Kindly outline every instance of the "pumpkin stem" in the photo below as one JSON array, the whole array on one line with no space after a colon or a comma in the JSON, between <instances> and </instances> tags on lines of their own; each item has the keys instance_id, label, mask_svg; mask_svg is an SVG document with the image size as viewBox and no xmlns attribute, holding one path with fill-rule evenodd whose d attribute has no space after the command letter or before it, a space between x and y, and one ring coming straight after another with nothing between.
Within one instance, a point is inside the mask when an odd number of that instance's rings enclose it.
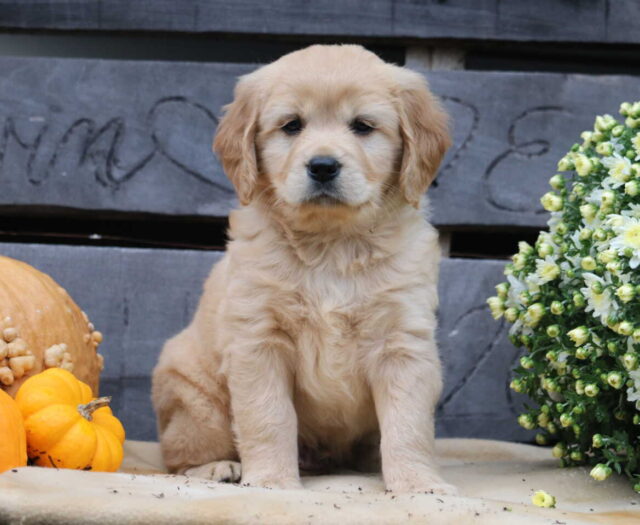
<instances>
[{"instance_id":1,"label":"pumpkin stem","mask_svg":"<svg viewBox=\"0 0 640 525\"><path fill-rule=\"evenodd\" d=\"M103 407L108 406L111 400L111 396L107 396L103 397L97 398L85 404L79 404L77 408L79 413L87 420L91 421L93 412L98 409Z\"/></svg>"}]
</instances>

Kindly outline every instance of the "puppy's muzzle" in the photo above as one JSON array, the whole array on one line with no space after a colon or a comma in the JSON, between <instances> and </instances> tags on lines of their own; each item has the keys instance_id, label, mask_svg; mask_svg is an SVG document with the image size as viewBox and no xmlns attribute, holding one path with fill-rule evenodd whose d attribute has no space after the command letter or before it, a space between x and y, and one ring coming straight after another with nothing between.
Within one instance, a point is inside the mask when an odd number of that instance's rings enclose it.
<instances>
[{"instance_id":1,"label":"puppy's muzzle","mask_svg":"<svg viewBox=\"0 0 640 525\"><path fill-rule=\"evenodd\" d=\"M307 163L307 175L314 181L321 184L331 183L340 173L341 165L339 161L333 157L329 156L315 156Z\"/></svg>"}]
</instances>

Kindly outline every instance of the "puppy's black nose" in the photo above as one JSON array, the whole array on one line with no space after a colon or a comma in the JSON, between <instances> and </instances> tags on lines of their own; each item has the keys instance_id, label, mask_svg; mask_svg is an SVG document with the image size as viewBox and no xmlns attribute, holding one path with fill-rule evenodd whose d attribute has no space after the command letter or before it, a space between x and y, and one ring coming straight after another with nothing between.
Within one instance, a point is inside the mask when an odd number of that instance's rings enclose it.
<instances>
[{"instance_id":1,"label":"puppy's black nose","mask_svg":"<svg viewBox=\"0 0 640 525\"><path fill-rule=\"evenodd\" d=\"M340 172L341 165L335 157L325 156L316 156L311 159L307 165L307 172L309 177L315 181L322 183L328 182L336 178Z\"/></svg>"}]
</instances>

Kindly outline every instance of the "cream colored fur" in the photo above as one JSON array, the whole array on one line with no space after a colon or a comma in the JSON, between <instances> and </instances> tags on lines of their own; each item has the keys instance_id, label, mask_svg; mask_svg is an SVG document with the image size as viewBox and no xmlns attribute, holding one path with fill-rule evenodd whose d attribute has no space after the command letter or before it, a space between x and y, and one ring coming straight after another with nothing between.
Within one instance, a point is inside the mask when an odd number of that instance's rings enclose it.
<instances>
[{"instance_id":1,"label":"cream colored fur","mask_svg":"<svg viewBox=\"0 0 640 525\"><path fill-rule=\"evenodd\" d=\"M420 75L386 63L358 46L314 46L291 54L242 78L221 122L214 146L244 205L230 215L230 240L224 258L213 268L193 321L184 331L167 342L153 375L153 397L164 458L169 470L221 480L238 480L240 459L243 484L285 488L300 487L299 455L323 465L363 466L363 451L379 448L385 484L392 491L454 491L437 473L434 457L434 409L441 390L441 370L435 341L439 252L436 232L425 220L420 201L449 144L446 117ZM309 190L306 163L315 155L333 155L343 164L338 184L342 203L305 202ZM361 116L375 128L369 136L356 135L348 124ZM280 128L293 117L300 117L305 127L295 136L286 135Z\"/></svg>"}]
</instances>

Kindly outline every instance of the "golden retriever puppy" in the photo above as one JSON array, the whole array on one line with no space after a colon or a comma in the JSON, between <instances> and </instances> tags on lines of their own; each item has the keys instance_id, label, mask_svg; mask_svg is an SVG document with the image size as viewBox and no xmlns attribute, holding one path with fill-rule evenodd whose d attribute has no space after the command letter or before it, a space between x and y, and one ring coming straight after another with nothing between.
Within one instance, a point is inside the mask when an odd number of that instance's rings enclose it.
<instances>
[{"instance_id":1,"label":"golden retriever puppy","mask_svg":"<svg viewBox=\"0 0 640 525\"><path fill-rule=\"evenodd\" d=\"M436 230L426 222L421 200L450 144L446 116L421 75L387 63L357 45L316 45L290 54L241 78L219 127L213 146L243 205L230 215L230 241L223 259L213 268L191 325L166 343L154 372L152 390L164 460L171 471L218 480L237 481L260 487L300 488L299 459L305 467L361 466L364 452L378 449L386 488L398 492L417 491L451 492L455 490L438 476L434 454L434 409L441 390L441 369L435 341L439 250Z\"/></svg>"}]
</instances>

